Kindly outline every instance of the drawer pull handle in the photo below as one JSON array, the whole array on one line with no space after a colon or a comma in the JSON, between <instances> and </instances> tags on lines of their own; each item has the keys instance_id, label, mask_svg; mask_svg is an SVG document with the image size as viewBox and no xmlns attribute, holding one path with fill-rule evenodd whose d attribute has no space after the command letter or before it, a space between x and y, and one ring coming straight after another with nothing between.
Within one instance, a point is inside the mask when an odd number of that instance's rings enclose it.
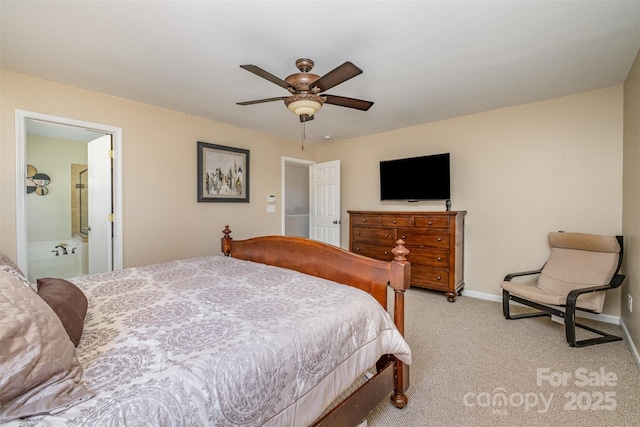
<instances>
[{"instance_id":1,"label":"drawer pull handle","mask_svg":"<svg viewBox=\"0 0 640 427\"><path fill-rule=\"evenodd\" d=\"M384 237L387 238L390 236L387 234L385 234Z\"/></svg>"},{"instance_id":2,"label":"drawer pull handle","mask_svg":"<svg viewBox=\"0 0 640 427\"><path fill-rule=\"evenodd\" d=\"M362 222L367 222L367 219L363 219Z\"/></svg>"},{"instance_id":3,"label":"drawer pull handle","mask_svg":"<svg viewBox=\"0 0 640 427\"><path fill-rule=\"evenodd\" d=\"M437 276L437 280L441 280L441 276Z\"/></svg>"},{"instance_id":4,"label":"drawer pull handle","mask_svg":"<svg viewBox=\"0 0 640 427\"><path fill-rule=\"evenodd\" d=\"M361 232L357 232L354 234L359 235L361 234Z\"/></svg>"},{"instance_id":5,"label":"drawer pull handle","mask_svg":"<svg viewBox=\"0 0 640 427\"><path fill-rule=\"evenodd\" d=\"M390 252L386 251L385 250L384 255L388 255L388 253Z\"/></svg>"},{"instance_id":6,"label":"drawer pull handle","mask_svg":"<svg viewBox=\"0 0 640 427\"><path fill-rule=\"evenodd\" d=\"M429 220L428 225L432 225L433 224L431 220L430 222Z\"/></svg>"},{"instance_id":7,"label":"drawer pull handle","mask_svg":"<svg viewBox=\"0 0 640 427\"><path fill-rule=\"evenodd\" d=\"M442 257L438 257L437 260L438 261L442 261Z\"/></svg>"},{"instance_id":8,"label":"drawer pull handle","mask_svg":"<svg viewBox=\"0 0 640 427\"><path fill-rule=\"evenodd\" d=\"M402 237L403 240L407 238L406 237L404 234Z\"/></svg>"},{"instance_id":9,"label":"drawer pull handle","mask_svg":"<svg viewBox=\"0 0 640 427\"><path fill-rule=\"evenodd\" d=\"M357 252L362 250L358 247L358 248L355 249L356 252L357 250Z\"/></svg>"},{"instance_id":10,"label":"drawer pull handle","mask_svg":"<svg viewBox=\"0 0 640 427\"><path fill-rule=\"evenodd\" d=\"M396 224L398 222L395 220L393 220L393 224Z\"/></svg>"},{"instance_id":11,"label":"drawer pull handle","mask_svg":"<svg viewBox=\"0 0 640 427\"><path fill-rule=\"evenodd\" d=\"M439 242L443 241L442 240L442 238L440 237L436 240Z\"/></svg>"}]
</instances>

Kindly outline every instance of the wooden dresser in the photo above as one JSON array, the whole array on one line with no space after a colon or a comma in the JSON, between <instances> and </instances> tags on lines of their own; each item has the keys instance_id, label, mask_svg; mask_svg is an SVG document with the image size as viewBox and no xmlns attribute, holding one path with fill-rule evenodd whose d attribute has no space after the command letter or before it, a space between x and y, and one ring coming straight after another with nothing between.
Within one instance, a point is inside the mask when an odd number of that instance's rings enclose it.
<instances>
[{"instance_id":1,"label":"wooden dresser","mask_svg":"<svg viewBox=\"0 0 640 427\"><path fill-rule=\"evenodd\" d=\"M416 212L363 211L349 211L349 250L372 258L389 261L393 259L391 251L397 239L403 239L410 254L406 257L411 263L411 285L444 292L449 302L455 302L456 297L461 294L464 287L463 260L464 246L464 218L467 211Z\"/></svg>"}]
</instances>

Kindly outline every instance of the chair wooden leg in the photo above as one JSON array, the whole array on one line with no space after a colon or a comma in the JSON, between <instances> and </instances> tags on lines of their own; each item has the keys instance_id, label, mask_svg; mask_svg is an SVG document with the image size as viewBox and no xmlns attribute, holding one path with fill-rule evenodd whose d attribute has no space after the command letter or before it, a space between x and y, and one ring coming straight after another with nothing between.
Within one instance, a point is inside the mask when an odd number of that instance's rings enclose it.
<instances>
[{"instance_id":1,"label":"chair wooden leg","mask_svg":"<svg viewBox=\"0 0 640 427\"><path fill-rule=\"evenodd\" d=\"M544 311L543 311L546 307L531 301L526 300L514 295L509 294L509 292L503 289L503 313L506 319L513 320L518 319L535 317L550 316L550 314ZM511 300L536 309L541 310L538 312L519 314L515 315L510 313L510 305L509 301Z\"/></svg>"},{"instance_id":2,"label":"chair wooden leg","mask_svg":"<svg viewBox=\"0 0 640 427\"><path fill-rule=\"evenodd\" d=\"M510 306L509 302L510 300L509 296L509 292L505 290L503 290L503 313L505 318L508 319L512 319L510 312Z\"/></svg>"},{"instance_id":3,"label":"chair wooden leg","mask_svg":"<svg viewBox=\"0 0 640 427\"><path fill-rule=\"evenodd\" d=\"M585 325L580 324L575 321L575 299L569 299L568 304L566 308L565 325L566 339L570 346L578 348L593 345L622 340L622 338L614 335L609 334ZM576 327L587 330L601 336L599 337L581 340L576 340Z\"/></svg>"},{"instance_id":4,"label":"chair wooden leg","mask_svg":"<svg viewBox=\"0 0 640 427\"><path fill-rule=\"evenodd\" d=\"M575 319L575 309L571 309L570 307L567 307L564 321L565 327L566 340L572 348L576 346L575 330L576 326Z\"/></svg>"},{"instance_id":5,"label":"chair wooden leg","mask_svg":"<svg viewBox=\"0 0 640 427\"><path fill-rule=\"evenodd\" d=\"M589 327L585 325L581 325L576 323L576 326L590 331L602 335L599 337L577 341L573 344L570 343L570 346L579 348L591 345L600 344L610 342L618 341L622 340L622 337L617 336L605 333Z\"/></svg>"},{"instance_id":6,"label":"chair wooden leg","mask_svg":"<svg viewBox=\"0 0 640 427\"><path fill-rule=\"evenodd\" d=\"M555 310L549 307L512 295L507 291L503 289L503 313L506 319L513 320L517 319L555 315L564 319L566 340L571 347L580 347L622 340L623 338L577 323L575 319L576 317L575 299L569 299L565 311ZM539 312L528 313L516 315L510 313L510 301L514 301L533 308L540 310ZM600 335L600 337L582 340L576 340L576 327L584 329Z\"/></svg>"}]
</instances>

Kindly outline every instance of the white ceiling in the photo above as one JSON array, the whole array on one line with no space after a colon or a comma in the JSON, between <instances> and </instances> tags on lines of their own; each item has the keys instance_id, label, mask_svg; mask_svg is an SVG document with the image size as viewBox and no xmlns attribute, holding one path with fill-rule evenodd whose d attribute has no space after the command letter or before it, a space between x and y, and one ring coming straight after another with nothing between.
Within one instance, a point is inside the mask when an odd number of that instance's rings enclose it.
<instances>
[{"instance_id":1,"label":"white ceiling","mask_svg":"<svg viewBox=\"0 0 640 427\"><path fill-rule=\"evenodd\" d=\"M1 0L1 66L6 69L299 141L302 135L300 122L280 101L241 107L235 102L289 95L284 89L238 67L242 64L254 64L281 78L296 72L295 60L304 56L315 60L314 72L322 76L348 59L364 70L363 74L327 91L331 94L373 101L375 106L366 112L326 104L306 126L306 142L320 142L326 134L335 140L365 135L622 84L640 47L640 1L177 1L49 1Z\"/></svg>"},{"instance_id":2,"label":"white ceiling","mask_svg":"<svg viewBox=\"0 0 640 427\"><path fill-rule=\"evenodd\" d=\"M33 135L44 136L50 138L60 139L84 142L89 142L106 134L75 126L65 125L54 123L38 121L39 120L28 119L26 122L26 135Z\"/></svg>"}]
</instances>

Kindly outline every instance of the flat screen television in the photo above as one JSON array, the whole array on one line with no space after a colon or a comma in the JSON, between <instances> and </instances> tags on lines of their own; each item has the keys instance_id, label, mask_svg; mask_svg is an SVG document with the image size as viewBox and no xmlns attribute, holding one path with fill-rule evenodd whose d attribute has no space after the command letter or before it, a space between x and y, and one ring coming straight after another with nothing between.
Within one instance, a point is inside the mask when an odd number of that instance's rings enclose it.
<instances>
[{"instance_id":1,"label":"flat screen television","mask_svg":"<svg viewBox=\"0 0 640 427\"><path fill-rule=\"evenodd\" d=\"M392 160L380 161L380 188L381 200L405 200L409 201L430 200L450 200L450 153L430 155Z\"/></svg>"}]
</instances>

